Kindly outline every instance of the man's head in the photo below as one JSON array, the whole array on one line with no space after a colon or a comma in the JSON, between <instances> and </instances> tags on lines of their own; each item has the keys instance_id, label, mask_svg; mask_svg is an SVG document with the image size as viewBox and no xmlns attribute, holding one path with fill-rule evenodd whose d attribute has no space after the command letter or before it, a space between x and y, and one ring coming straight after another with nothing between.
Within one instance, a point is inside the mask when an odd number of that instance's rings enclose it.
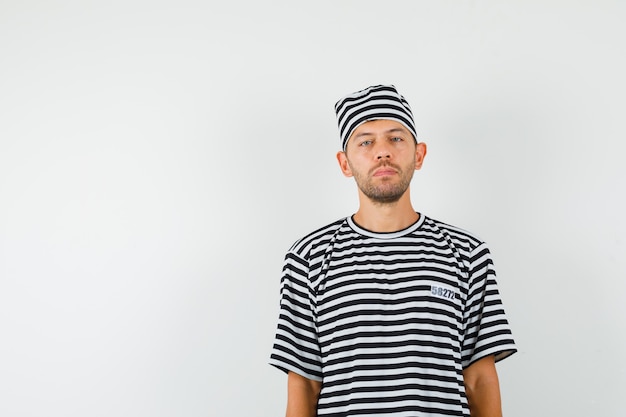
<instances>
[{"instance_id":1,"label":"man's head","mask_svg":"<svg viewBox=\"0 0 626 417\"><path fill-rule=\"evenodd\" d=\"M396 90L394 86L374 86L345 97L337 103L336 110L343 150L337 153L337 157L341 170L345 176L354 178L362 196L376 204L387 204L396 202L406 195L414 171L420 169L426 153L426 146L423 142L417 143L413 117L407 102Z\"/></svg>"},{"instance_id":2,"label":"man's head","mask_svg":"<svg viewBox=\"0 0 626 417\"><path fill-rule=\"evenodd\" d=\"M342 150L346 151L347 144L355 130L362 124L369 121L384 119L398 122L405 126L412 135L417 143L417 136L412 112L408 103L393 85L375 85L345 96L335 104L335 108L341 141Z\"/></svg>"}]
</instances>

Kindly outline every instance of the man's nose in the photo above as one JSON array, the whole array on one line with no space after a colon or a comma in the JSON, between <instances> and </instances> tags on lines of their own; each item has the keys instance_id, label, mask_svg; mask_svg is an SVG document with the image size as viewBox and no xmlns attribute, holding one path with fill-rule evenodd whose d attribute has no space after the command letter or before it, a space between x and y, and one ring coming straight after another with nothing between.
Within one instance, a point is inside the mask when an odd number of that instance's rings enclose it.
<instances>
[{"instance_id":1,"label":"man's nose","mask_svg":"<svg viewBox=\"0 0 626 417\"><path fill-rule=\"evenodd\" d=\"M391 157L391 154L390 149L388 143L384 142L378 144L375 154L377 159L387 159Z\"/></svg>"}]
</instances>

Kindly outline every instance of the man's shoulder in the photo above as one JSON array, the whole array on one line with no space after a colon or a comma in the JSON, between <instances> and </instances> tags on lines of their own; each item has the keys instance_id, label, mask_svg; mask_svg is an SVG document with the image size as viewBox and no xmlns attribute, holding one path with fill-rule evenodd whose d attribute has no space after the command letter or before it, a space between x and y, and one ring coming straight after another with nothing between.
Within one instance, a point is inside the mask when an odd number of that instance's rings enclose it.
<instances>
[{"instance_id":1,"label":"man's shoulder","mask_svg":"<svg viewBox=\"0 0 626 417\"><path fill-rule=\"evenodd\" d=\"M290 247L290 252L301 255L310 252L311 248L331 241L333 236L335 236L337 232L346 222L346 216L316 229L295 241L295 243Z\"/></svg>"},{"instance_id":2,"label":"man's shoulder","mask_svg":"<svg viewBox=\"0 0 626 417\"><path fill-rule=\"evenodd\" d=\"M427 216L425 216L424 229L430 230L435 233L439 233L448 238L454 241L471 247L475 247L485 243L483 239L476 234L464 228Z\"/></svg>"}]
</instances>

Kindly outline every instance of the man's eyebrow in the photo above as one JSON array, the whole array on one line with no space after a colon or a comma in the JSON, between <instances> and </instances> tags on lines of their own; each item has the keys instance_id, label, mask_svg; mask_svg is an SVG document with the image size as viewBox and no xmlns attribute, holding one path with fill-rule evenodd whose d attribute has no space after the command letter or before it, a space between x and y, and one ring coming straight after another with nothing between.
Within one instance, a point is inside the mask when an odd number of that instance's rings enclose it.
<instances>
[{"instance_id":1,"label":"man's eyebrow","mask_svg":"<svg viewBox=\"0 0 626 417\"><path fill-rule=\"evenodd\" d=\"M355 138L357 138L365 136L369 136L373 135L373 133L365 131L366 132L361 132L355 135Z\"/></svg>"},{"instance_id":2,"label":"man's eyebrow","mask_svg":"<svg viewBox=\"0 0 626 417\"><path fill-rule=\"evenodd\" d=\"M396 132L405 133L410 133L405 128L395 127L397 128L393 128L386 131L386 133L398 133Z\"/></svg>"}]
</instances>

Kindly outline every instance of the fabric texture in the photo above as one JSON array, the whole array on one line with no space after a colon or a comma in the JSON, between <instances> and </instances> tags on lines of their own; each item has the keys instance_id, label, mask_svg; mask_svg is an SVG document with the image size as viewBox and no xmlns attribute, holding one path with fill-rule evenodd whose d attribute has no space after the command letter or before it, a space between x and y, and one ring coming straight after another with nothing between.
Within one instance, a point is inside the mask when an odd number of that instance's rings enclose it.
<instances>
[{"instance_id":1,"label":"fabric texture","mask_svg":"<svg viewBox=\"0 0 626 417\"><path fill-rule=\"evenodd\" d=\"M372 86L348 95L339 100L335 105L335 109L340 135L342 151L345 151L349 139L355 129L362 124L368 121L383 119L394 120L404 125L410 132L417 143L417 135L412 112L408 102L397 90L394 85L379 85Z\"/></svg>"},{"instance_id":2,"label":"fabric texture","mask_svg":"<svg viewBox=\"0 0 626 417\"><path fill-rule=\"evenodd\" d=\"M318 403L318 416L470 416L463 382L463 370L474 362L492 354L498 361L514 353L516 348L502 305L489 249L480 239L466 231L421 215L418 221L407 229L392 233L375 233L361 228L350 218L341 219L310 234L296 242L286 254L281 285L280 316L269 363L286 372L291 371L323 383Z\"/></svg>"}]
</instances>

